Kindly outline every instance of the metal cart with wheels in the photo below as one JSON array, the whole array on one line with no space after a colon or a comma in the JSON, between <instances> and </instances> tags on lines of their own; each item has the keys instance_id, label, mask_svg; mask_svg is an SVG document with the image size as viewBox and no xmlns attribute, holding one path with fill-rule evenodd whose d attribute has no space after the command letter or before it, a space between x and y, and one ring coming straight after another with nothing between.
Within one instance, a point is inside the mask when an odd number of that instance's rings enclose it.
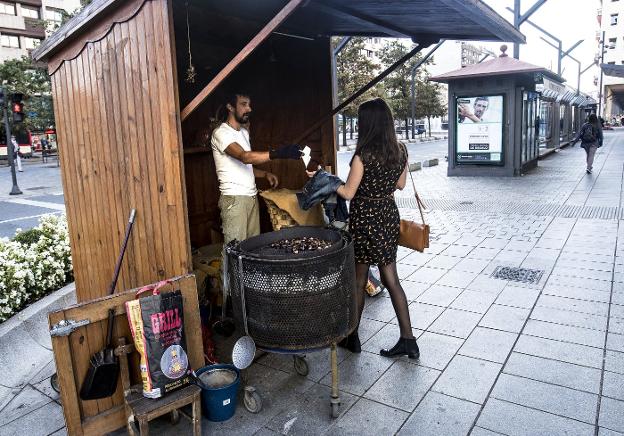
<instances>
[{"instance_id":1,"label":"metal cart with wheels","mask_svg":"<svg viewBox=\"0 0 624 436\"><path fill-rule=\"evenodd\" d=\"M251 364L256 348L271 353L292 354L295 373L305 376L310 372L304 353L329 348L332 378L330 406L331 417L338 417L340 408L338 383L337 343L354 330L357 322L357 311L353 300L355 281L355 267L352 240L348 234L332 228L302 227L293 227L253 237L241 242L234 241L226 246L224 269L226 281L224 288L229 288L236 326L247 335L238 340L244 344L239 351L247 349L247 365ZM275 242L287 239L305 237L332 241L330 246L322 250L297 253L285 253L276 248ZM251 413L260 412L262 402L259 393L248 385L245 389L244 405Z\"/></svg>"}]
</instances>

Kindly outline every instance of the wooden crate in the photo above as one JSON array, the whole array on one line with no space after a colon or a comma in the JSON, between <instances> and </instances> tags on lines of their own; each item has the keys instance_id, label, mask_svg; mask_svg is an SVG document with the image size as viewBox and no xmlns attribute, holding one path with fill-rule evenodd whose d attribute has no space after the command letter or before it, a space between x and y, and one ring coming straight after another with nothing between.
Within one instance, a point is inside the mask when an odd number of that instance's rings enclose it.
<instances>
[{"instance_id":1,"label":"wooden crate","mask_svg":"<svg viewBox=\"0 0 624 436\"><path fill-rule=\"evenodd\" d=\"M135 298L136 289L82 303L49 314L50 327L62 320L90 320L89 324L76 330L67 336L52 337L53 350L61 392L60 396L63 407L67 430L70 435L100 435L124 426L126 421L121 384L120 380L113 396L105 399L84 401L80 399L79 392L88 369L90 357L105 346L108 309L115 308L115 328L113 337L126 336L128 342L132 342L125 310L125 303ZM163 294L180 288L184 303L184 326L189 358L191 366L196 369L204 365L201 332L200 318L195 277L191 274L171 279L173 283L160 289ZM138 361L137 353L131 361Z\"/></svg>"}]
</instances>

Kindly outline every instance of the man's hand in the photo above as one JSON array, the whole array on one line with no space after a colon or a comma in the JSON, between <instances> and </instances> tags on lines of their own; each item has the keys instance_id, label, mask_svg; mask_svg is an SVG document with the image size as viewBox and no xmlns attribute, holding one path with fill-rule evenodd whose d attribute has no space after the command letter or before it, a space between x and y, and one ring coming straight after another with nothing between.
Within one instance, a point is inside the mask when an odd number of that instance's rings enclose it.
<instances>
[{"instance_id":1,"label":"man's hand","mask_svg":"<svg viewBox=\"0 0 624 436\"><path fill-rule=\"evenodd\" d=\"M267 171L265 175L265 177L267 180L269 184L273 189L277 187L279 183L278 177L274 174L270 172Z\"/></svg>"},{"instance_id":2,"label":"man's hand","mask_svg":"<svg viewBox=\"0 0 624 436\"><path fill-rule=\"evenodd\" d=\"M278 159L298 159L302 156L301 147L297 144L289 144L291 145L286 145L278 148L269 152L269 156L271 160Z\"/></svg>"}]
</instances>

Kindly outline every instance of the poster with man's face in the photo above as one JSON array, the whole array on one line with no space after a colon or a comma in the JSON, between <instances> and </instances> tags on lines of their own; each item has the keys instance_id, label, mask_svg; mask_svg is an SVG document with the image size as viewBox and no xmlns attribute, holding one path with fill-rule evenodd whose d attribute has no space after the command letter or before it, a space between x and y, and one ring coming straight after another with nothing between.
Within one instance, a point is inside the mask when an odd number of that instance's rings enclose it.
<instances>
[{"instance_id":1,"label":"poster with man's face","mask_svg":"<svg viewBox=\"0 0 624 436\"><path fill-rule=\"evenodd\" d=\"M456 159L458 164L465 163L502 163L503 113L503 96L485 96L457 98Z\"/></svg>"}]
</instances>

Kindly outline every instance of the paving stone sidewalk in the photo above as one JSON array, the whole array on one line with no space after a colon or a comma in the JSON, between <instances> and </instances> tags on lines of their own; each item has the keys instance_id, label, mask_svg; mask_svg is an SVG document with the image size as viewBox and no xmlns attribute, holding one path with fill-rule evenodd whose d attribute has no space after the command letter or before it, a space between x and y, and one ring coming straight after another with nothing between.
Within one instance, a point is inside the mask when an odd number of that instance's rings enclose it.
<instances>
[{"instance_id":1,"label":"paving stone sidewalk","mask_svg":"<svg viewBox=\"0 0 624 436\"><path fill-rule=\"evenodd\" d=\"M585 175L583 149L569 147L542 160L538 169L518 178L447 178L445 164L414 173L419 193L431 207L425 216L432 227L432 244L425 254L400 249L398 268L410 305L413 326L421 351L420 361L381 358L379 349L393 344L399 335L397 324L388 294L368 299L360 329L364 352L356 355L340 349L339 362L342 411L338 420L329 418L330 367L328 350L307 355L310 371L306 378L295 374L291 357L272 354L261 356L245 375L263 396L264 408L259 414L250 414L240 404L234 418L220 425L203 420L204 434L455 435L624 435L624 226L620 226L622 215L622 187L624 155L624 129L606 133L604 146L597 152L594 174ZM56 432L48 423L63 420L52 393L48 403L36 407L24 406L29 395L49 395L31 383L0 410L0 434L28 433L34 435ZM189 426L183 422L172 428L165 420L156 422L151 429L155 434L188 434ZM495 279L494 275L507 272L504 267L531 269L536 282L516 281L513 275ZM400 194L399 204L410 206L411 188ZM404 217L416 217L415 209L400 209Z\"/></svg>"}]
</instances>

